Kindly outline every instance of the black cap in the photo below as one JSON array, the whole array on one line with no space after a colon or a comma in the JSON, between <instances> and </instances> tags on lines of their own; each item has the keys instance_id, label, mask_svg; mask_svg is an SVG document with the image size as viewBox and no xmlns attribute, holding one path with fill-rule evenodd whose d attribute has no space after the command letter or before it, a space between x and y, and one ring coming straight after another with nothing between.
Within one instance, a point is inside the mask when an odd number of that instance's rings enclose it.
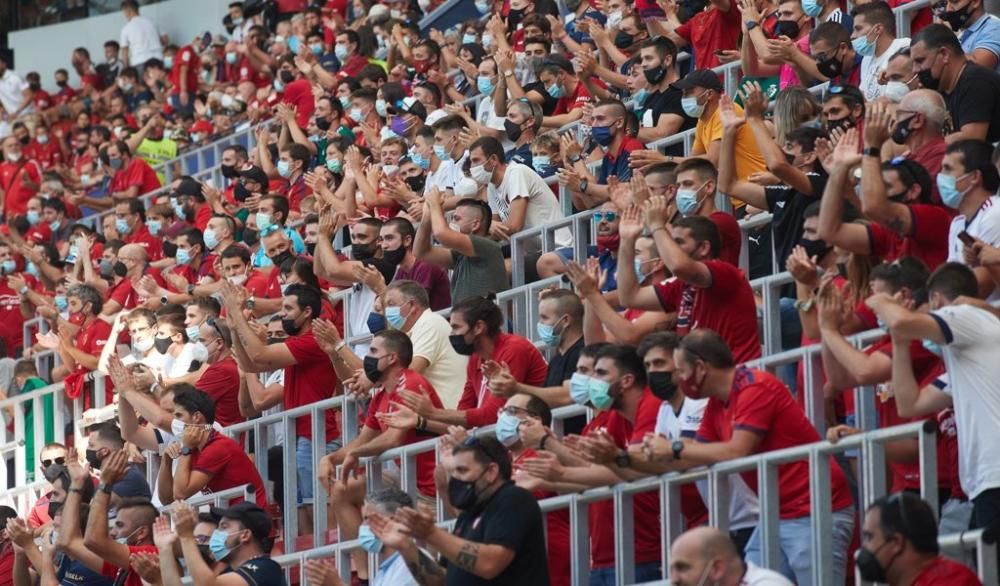
<instances>
[{"instance_id":1,"label":"black cap","mask_svg":"<svg viewBox=\"0 0 1000 586\"><path fill-rule=\"evenodd\" d=\"M555 65L559 67L567 73L574 75L575 71L571 61L563 55L557 53L553 53L546 56L543 61L543 65Z\"/></svg>"},{"instance_id":2,"label":"black cap","mask_svg":"<svg viewBox=\"0 0 1000 586\"><path fill-rule=\"evenodd\" d=\"M202 197L202 184L190 177L186 177L181 179L175 191L175 196L193 196Z\"/></svg>"},{"instance_id":3,"label":"black cap","mask_svg":"<svg viewBox=\"0 0 1000 586\"><path fill-rule=\"evenodd\" d=\"M674 87L683 90L697 87L719 91L723 91L723 86L717 74L711 70L707 69L701 69L692 71L682 79L674 83Z\"/></svg>"},{"instance_id":4,"label":"black cap","mask_svg":"<svg viewBox=\"0 0 1000 586\"><path fill-rule=\"evenodd\" d=\"M255 166L242 171L239 174L241 178L253 181L258 183L266 189L269 183L269 178L262 168Z\"/></svg>"},{"instance_id":5,"label":"black cap","mask_svg":"<svg viewBox=\"0 0 1000 586\"><path fill-rule=\"evenodd\" d=\"M245 501L225 509L213 506L210 510L212 515L218 519L224 518L239 521L245 528L250 530L254 538L261 543L266 543L272 535L273 524L270 517L264 509L252 502Z\"/></svg>"}]
</instances>

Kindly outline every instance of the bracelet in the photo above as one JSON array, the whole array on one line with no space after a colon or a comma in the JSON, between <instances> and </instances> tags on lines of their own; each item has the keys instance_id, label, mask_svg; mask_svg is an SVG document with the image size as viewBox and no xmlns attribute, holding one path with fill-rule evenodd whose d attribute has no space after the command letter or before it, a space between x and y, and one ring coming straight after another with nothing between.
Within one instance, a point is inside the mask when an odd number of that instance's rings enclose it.
<instances>
[{"instance_id":1,"label":"bracelet","mask_svg":"<svg viewBox=\"0 0 1000 586\"><path fill-rule=\"evenodd\" d=\"M418 416L418 422L417 420L416 430L419 431L424 431L426 430L427 420L422 416Z\"/></svg>"},{"instance_id":2,"label":"bracelet","mask_svg":"<svg viewBox=\"0 0 1000 586\"><path fill-rule=\"evenodd\" d=\"M665 226L660 226L651 231L651 234L655 234L656 232L661 230L666 231L666 230Z\"/></svg>"},{"instance_id":3,"label":"bracelet","mask_svg":"<svg viewBox=\"0 0 1000 586\"><path fill-rule=\"evenodd\" d=\"M545 444L548 438L550 437L549 434L545 434L541 440L540 439L539 447L540 451L545 449Z\"/></svg>"}]
</instances>

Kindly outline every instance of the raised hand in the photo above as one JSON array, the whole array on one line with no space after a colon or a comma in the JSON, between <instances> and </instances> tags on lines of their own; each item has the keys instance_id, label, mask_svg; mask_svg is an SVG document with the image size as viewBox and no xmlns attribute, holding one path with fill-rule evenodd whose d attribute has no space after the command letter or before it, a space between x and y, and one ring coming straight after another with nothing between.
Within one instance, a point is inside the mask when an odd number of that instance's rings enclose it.
<instances>
[{"instance_id":1,"label":"raised hand","mask_svg":"<svg viewBox=\"0 0 1000 586\"><path fill-rule=\"evenodd\" d=\"M864 138L865 146L869 148L881 148L889 138L891 134L890 127L893 125L892 116L886 104L879 102L874 102L866 107L864 130Z\"/></svg>"},{"instance_id":2,"label":"raised hand","mask_svg":"<svg viewBox=\"0 0 1000 586\"><path fill-rule=\"evenodd\" d=\"M742 89L745 113L748 118L753 118L762 119L766 112L769 100L758 82L757 81L745 83Z\"/></svg>"},{"instance_id":3,"label":"raised hand","mask_svg":"<svg viewBox=\"0 0 1000 586\"><path fill-rule=\"evenodd\" d=\"M396 517L399 524L403 530L414 538L424 540L429 536L437 529L434 523L434 518L428 513L418 511L409 507L404 507L397 510Z\"/></svg>"},{"instance_id":4,"label":"raised hand","mask_svg":"<svg viewBox=\"0 0 1000 586\"><path fill-rule=\"evenodd\" d=\"M746 118L738 113L732 100L728 95L722 94L720 98L720 103L719 107L720 113L720 117L723 127L723 132L729 135L734 135L746 122Z\"/></svg>"},{"instance_id":5,"label":"raised hand","mask_svg":"<svg viewBox=\"0 0 1000 586\"><path fill-rule=\"evenodd\" d=\"M802 246L795 246L786 261L786 268L797 282L801 283L808 286L815 286L819 280L819 276L817 270L816 257L809 257Z\"/></svg>"},{"instance_id":6,"label":"raised hand","mask_svg":"<svg viewBox=\"0 0 1000 586\"><path fill-rule=\"evenodd\" d=\"M619 221L619 233L622 239L632 242L641 235L643 228L642 216L638 205L632 205L622 211ZM648 199L646 205L650 204Z\"/></svg>"},{"instance_id":7,"label":"raised hand","mask_svg":"<svg viewBox=\"0 0 1000 586\"><path fill-rule=\"evenodd\" d=\"M103 463L101 470L101 481L106 485L110 486L116 483L124 477L127 472L128 466L128 454L123 450L119 450L112 453Z\"/></svg>"},{"instance_id":8,"label":"raised hand","mask_svg":"<svg viewBox=\"0 0 1000 586\"><path fill-rule=\"evenodd\" d=\"M373 533L388 547L398 550L406 546L412 541L409 535L407 528L402 524L395 521L391 518L376 512L369 515L367 521Z\"/></svg>"},{"instance_id":9,"label":"raised hand","mask_svg":"<svg viewBox=\"0 0 1000 586\"><path fill-rule=\"evenodd\" d=\"M575 291L579 297L584 298L599 291L599 285L597 280L582 266L574 261L566 264L566 275L570 280L574 286Z\"/></svg>"},{"instance_id":10,"label":"raised hand","mask_svg":"<svg viewBox=\"0 0 1000 586\"><path fill-rule=\"evenodd\" d=\"M526 459L521 464L522 469L528 473L542 480L553 481L559 481L562 477L564 470L563 466L555 455L544 451L539 453L534 457Z\"/></svg>"},{"instance_id":11,"label":"raised hand","mask_svg":"<svg viewBox=\"0 0 1000 586\"><path fill-rule=\"evenodd\" d=\"M861 162L861 156L859 152L859 134L857 128L850 128L844 134L837 144L833 151L832 161L835 167L846 169L856 166Z\"/></svg>"},{"instance_id":12,"label":"raised hand","mask_svg":"<svg viewBox=\"0 0 1000 586\"><path fill-rule=\"evenodd\" d=\"M197 515L192 507L182 500L179 500L174 503L171 515L173 520L175 530L180 539L193 537L193 533L194 527L197 522Z\"/></svg>"},{"instance_id":13,"label":"raised hand","mask_svg":"<svg viewBox=\"0 0 1000 586\"><path fill-rule=\"evenodd\" d=\"M653 196L646 201L643 207L643 213L645 224L650 231L657 230L665 226L669 222L670 216L665 196Z\"/></svg>"},{"instance_id":14,"label":"raised hand","mask_svg":"<svg viewBox=\"0 0 1000 586\"><path fill-rule=\"evenodd\" d=\"M159 517L154 521L153 528L153 536L154 544L161 550L168 549L172 547L178 536L174 532L171 527L170 518L165 515Z\"/></svg>"}]
</instances>

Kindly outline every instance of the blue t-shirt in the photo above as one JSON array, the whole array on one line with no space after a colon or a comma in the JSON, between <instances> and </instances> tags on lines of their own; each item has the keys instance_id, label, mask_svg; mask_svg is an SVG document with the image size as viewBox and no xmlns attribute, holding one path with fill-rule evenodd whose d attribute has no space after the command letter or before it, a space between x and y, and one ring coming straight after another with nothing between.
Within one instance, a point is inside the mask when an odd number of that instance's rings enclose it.
<instances>
[{"instance_id":1,"label":"blue t-shirt","mask_svg":"<svg viewBox=\"0 0 1000 586\"><path fill-rule=\"evenodd\" d=\"M57 578L61 586L112 586L112 580L88 568L83 564L65 554L60 552L57 556L56 563Z\"/></svg>"},{"instance_id":2,"label":"blue t-shirt","mask_svg":"<svg viewBox=\"0 0 1000 586\"><path fill-rule=\"evenodd\" d=\"M960 34L959 40L964 52L968 54L973 52L977 49L983 49L991 52L1000 58L1000 17L990 14L985 14ZM1000 59L995 69L1000 73Z\"/></svg>"}]
</instances>

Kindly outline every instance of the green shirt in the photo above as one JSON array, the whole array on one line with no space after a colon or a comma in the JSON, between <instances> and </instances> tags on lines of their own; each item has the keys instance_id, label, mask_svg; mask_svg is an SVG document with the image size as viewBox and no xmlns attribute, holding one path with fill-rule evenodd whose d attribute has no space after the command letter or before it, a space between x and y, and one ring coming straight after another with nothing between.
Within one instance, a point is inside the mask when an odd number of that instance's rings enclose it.
<instances>
[{"instance_id":1,"label":"green shirt","mask_svg":"<svg viewBox=\"0 0 1000 586\"><path fill-rule=\"evenodd\" d=\"M33 482L37 466L35 460L35 430L33 406L35 401L25 401L24 406L25 414L24 427L27 481ZM42 399L43 415L43 446L54 442L54 395L50 393ZM37 377L31 377L26 381L19 394L26 394L44 387L49 384Z\"/></svg>"}]
</instances>

